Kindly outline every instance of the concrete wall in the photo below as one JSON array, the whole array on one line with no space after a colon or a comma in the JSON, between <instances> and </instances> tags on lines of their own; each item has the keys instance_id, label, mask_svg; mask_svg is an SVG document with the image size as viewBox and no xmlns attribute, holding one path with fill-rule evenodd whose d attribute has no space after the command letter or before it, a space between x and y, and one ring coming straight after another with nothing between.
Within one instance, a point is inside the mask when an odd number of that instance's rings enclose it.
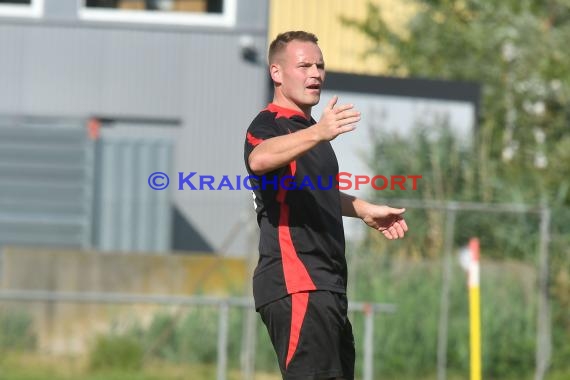
<instances>
[{"instance_id":1,"label":"concrete wall","mask_svg":"<svg viewBox=\"0 0 570 380\"><path fill-rule=\"evenodd\" d=\"M243 259L214 257L210 255L164 255L126 254L17 248L5 248L0 257L0 290L38 290L60 292L89 292L178 296L201 295L224 296L242 296L250 294L247 265ZM0 312L22 311L32 316L39 349L44 352L57 353L85 353L97 333L108 333L112 326L120 328L135 323L148 324L157 312L183 312L186 308L179 306L97 304L91 303L2 301L0 305Z\"/></svg>"}]
</instances>

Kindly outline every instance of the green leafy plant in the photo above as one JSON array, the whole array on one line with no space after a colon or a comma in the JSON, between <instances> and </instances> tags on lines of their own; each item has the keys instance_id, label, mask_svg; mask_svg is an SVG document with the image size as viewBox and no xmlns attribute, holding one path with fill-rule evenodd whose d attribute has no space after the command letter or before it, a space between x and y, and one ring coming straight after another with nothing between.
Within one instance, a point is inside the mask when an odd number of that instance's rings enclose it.
<instances>
[{"instance_id":1,"label":"green leafy plant","mask_svg":"<svg viewBox=\"0 0 570 380\"><path fill-rule=\"evenodd\" d=\"M33 327L32 320L30 315L22 311L2 310L0 308L0 349L19 350L27 350L35 348L37 338L32 328Z\"/></svg>"},{"instance_id":2,"label":"green leafy plant","mask_svg":"<svg viewBox=\"0 0 570 380\"><path fill-rule=\"evenodd\" d=\"M101 335L96 340L93 349L91 350L89 360L91 369L96 371L105 370L118 370L137 371L142 368L143 362L144 351L140 342L132 336L126 335Z\"/></svg>"}]
</instances>

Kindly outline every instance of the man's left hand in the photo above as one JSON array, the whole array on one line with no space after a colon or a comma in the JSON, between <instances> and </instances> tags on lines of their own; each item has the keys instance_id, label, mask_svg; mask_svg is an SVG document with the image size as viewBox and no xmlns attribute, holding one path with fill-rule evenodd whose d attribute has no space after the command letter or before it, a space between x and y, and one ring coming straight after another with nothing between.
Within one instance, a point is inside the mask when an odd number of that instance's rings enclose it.
<instances>
[{"instance_id":1,"label":"man's left hand","mask_svg":"<svg viewBox=\"0 0 570 380\"><path fill-rule=\"evenodd\" d=\"M405 212L405 208L394 208L382 205L371 205L367 209L366 215L362 219L368 226L381 232L388 240L402 238L408 230L407 224L401 215Z\"/></svg>"}]
</instances>

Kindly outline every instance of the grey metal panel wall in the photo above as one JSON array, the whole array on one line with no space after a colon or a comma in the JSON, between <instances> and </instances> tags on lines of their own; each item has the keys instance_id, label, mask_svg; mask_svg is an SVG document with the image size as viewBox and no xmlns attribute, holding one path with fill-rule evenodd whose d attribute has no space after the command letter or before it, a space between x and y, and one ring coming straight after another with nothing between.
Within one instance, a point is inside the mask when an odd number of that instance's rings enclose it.
<instances>
[{"instance_id":1,"label":"grey metal panel wall","mask_svg":"<svg viewBox=\"0 0 570 380\"><path fill-rule=\"evenodd\" d=\"M23 36L23 55L21 77L21 107L18 111L25 114L62 115L86 116L100 101L100 96L98 83L101 79L101 52L104 47L102 36L91 33L87 30L62 28L30 27L20 32Z\"/></svg>"},{"instance_id":2,"label":"grey metal panel wall","mask_svg":"<svg viewBox=\"0 0 570 380\"><path fill-rule=\"evenodd\" d=\"M105 54L101 56L102 73L100 84L101 97L100 102L100 112L116 115L133 115L155 117L179 117L183 101L182 94L181 79L186 66L182 59L185 36L177 34L161 32L109 31L104 36Z\"/></svg>"},{"instance_id":3,"label":"grey metal panel wall","mask_svg":"<svg viewBox=\"0 0 570 380\"><path fill-rule=\"evenodd\" d=\"M174 146L174 171L196 171L217 176L245 174L242 153L245 130L251 120L266 103L266 67L242 60L240 40L244 34L251 35L262 57L266 53L266 1L239 0L238 21L235 30L228 29L109 24L66 20L59 16L72 14L62 5L47 15L48 19L31 22L0 19L0 113L85 117L89 116L179 119L181 126L180 135ZM213 246L218 248L244 213L252 212L250 192L225 190L220 192L174 191L175 204ZM239 233L231 250L236 253L244 252L246 240Z\"/></svg>"},{"instance_id":4,"label":"grey metal panel wall","mask_svg":"<svg viewBox=\"0 0 570 380\"><path fill-rule=\"evenodd\" d=\"M218 182L222 175L236 176L246 174L243 161L243 146L245 138L245 131L253 118L265 105L266 72L255 65L244 65L240 57L239 37L213 36L207 39L200 39L186 50L186 61L192 61L192 57L200 57L209 63L207 67L187 71L184 87L188 93L187 98L191 100L187 105L184 118L190 127L183 129L176 164L177 171L195 171L201 174L214 175ZM229 237L230 230L237 223L243 224L244 213L248 213L250 222L254 220L252 212L250 192L243 190L237 191L186 191L178 192L177 197L185 212L192 220L203 228L204 233L211 244L216 247ZM238 230L232 250L244 252L247 248L247 237L242 230ZM241 67L239 71L234 68Z\"/></svg>"},{"instance_id":5,"label":"grey metal panel wall","mask_svg":"<svg viewBox=\"0 0 570 380\"><path fill-rule=\"evenodd\" d=\"M29 114L82 116L92 114L147 117L178 117L183 100L181 96L180 76L183 71L181 36L169 33L79 29L63 27L29 27L24 29L14 25L0 25L0 36L12 35L15 39L5 38L0 39L0 48L8 53L2 57L17 57L17 59L3 58L0 62L8 71L3 71L2 80L12 91L3 91L1 96L10 102L0 105L0 111Z\"/></svg>"},{"instance_id":6,"label":"grey metal panel wall","mask_svg":"<svg viewBox=\"0 0 570 380\"><path fill-rule=\"evenodd\" d=\"M152 137L120 135L113 134L114 130L104 130L100 142L100 162L99 166L100 182L98 187L96 247L103 251L126 252L147 252L164 253L169 251L171 246L171 220L172 222L170 195L169 191L152 191L141 179L147 178L149 174L172 166L172 139L168 137Z\"/></svg>"},{"instance_id":7,"label":"grey metal panel wall","mask_svg":"<svg viewBox=\"0 0 570 380\"><path fill-rule=\"evenodd\" d=\"M0 24L0 111L4 111L4 113L14 113L21 109L22 87L22 81L23 61L25 61L24 52L24 33L22 33L22 29Z\"/></svg>"},{"instance_id":8,"label":"grey metal panel wall","mask_svg":"<svg viewBox=\"0 0 570 380\"><path fill-rule=\"evenodd\" d=\"M0 121L0 246L11 244L66 246L74 247L89 248L91 243L91 226L93 169L93 143L87 137L84 121L10 118L2 117Z\"/></svg>"}]
</instances>

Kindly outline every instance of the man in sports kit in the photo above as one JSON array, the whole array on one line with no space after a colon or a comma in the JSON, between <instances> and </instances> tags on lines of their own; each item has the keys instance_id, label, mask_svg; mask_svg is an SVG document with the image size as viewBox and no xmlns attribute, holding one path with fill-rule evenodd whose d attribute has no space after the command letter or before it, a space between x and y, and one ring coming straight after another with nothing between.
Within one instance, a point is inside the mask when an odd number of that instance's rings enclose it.
<instances>
[{"instance_id":1,"label":"man in sports kit","mask_svg":"<svg viewBox=\"0 0 570 380\"><path fill-rule=\"evenodd\" d=\"M311 116L311 108L319 102L321 89L325 78L324 60L315 35L301 31L281 33L270 45L268 57L270 74L274 84L274 99L252 122L247 131L244 152L245 165L251 178L260 233L259 251L260 257L253 278L253 291L256 308L267 328L278 359L283 378L289 380L354 379L355 348L351 325L347 316L347 270L342 216L357 217L389 239L402 238L408 229L402 215L405 210L381 205L374 205L339 191L335 183L330 187L330 178L337 178L338 163L329 141L344 133L353 131L361 115L351 104L337 105L337 97L331 98L318 123Z\"/></svg>"}]
</instances>

